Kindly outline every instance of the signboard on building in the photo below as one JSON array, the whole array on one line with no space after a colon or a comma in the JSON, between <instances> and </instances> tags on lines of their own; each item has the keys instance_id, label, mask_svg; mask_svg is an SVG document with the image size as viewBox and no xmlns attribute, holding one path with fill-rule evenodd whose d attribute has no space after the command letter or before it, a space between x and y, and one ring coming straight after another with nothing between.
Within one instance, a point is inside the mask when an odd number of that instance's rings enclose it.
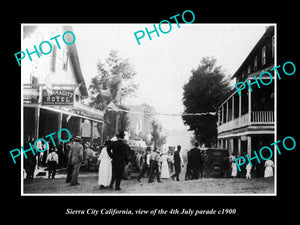
<instances>
[{"instance_id":1,"label":"signboard on building","mask_svg":"<svg viewBox=\"0 0 300 225\"><path fill-rule=\"evenodd\" d=\"M29 104L37 104L38 102L39 94L39 90L36 88L23 88L23 102Z\"/></svg>"},{"instance_id":2,"label":"signboard on building","mask_svg":"<svg viewBox=\"0 0 300 225\"><path fill-rule=\"evenodd\" d=\"M54 89L50 91L45 89L42 91L42 104L45 105L73 105L73 102L74 90L66 90L62 89L56 90Z\"/></svg>"}]
</instances>

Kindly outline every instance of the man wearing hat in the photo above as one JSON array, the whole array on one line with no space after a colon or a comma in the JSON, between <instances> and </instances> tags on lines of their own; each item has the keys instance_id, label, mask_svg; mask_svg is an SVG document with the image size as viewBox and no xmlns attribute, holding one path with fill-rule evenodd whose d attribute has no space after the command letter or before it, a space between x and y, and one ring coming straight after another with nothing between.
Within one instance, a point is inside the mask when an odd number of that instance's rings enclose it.
<instances>
[{"instance_id":1,"label":"man wearing hat","mask_svg":"<svg viewBox=\"0 0 300 225\"><path fill-rule=\"evenodd\" d=\"M146 152L143 157L144 163L139 175L137 179L139 183L140 181L141 183L140 179L145 175L145 172L148 176L149 175L150 163L151 151L151 147L147 147L146 150Z\"/></svg>"},{"instance_id":2,"label":"man wearing hat","mask_svg":"<svg viewBox=\"0 0 300 225\"><path fill-rule=\"evenodd\" d=\"M109 155L112 159L112 179L110 184L110 188L114 188L113 187L115 181L115 190L121 190L120 186L122 177L123 177L123 172L125 167L128 163L128 154L130 150L130 148L128 144L126 144L124 140L125 134L123 131L120 131L118 135L118 140L112 143L107 149L107 151Z\"/></svg>"},{"instance_id":3,"label":"man wearing hat","mask_svg":"<svg viewBox=\"0 0 300 225\"><path fill-rule=\"evenodd\" d=\"M74 139L74 143L71 145L70 149L69 162L72 167L73 165L73 170L71 182L71 186L74 186L79 184L77 179L78 179L79 172L83 159L83 147L81 143L81 139L82 140L80 136L76 136Z\"/></svg>"},{"instance_id":4,"label":"man wearing hat","mask_svg":"<svg viewBox=\"0 0 300 225\"><path fill-rule=\"evenodd\" d=\"M153 183L154 181L154 176L156 176L158 184L159 183L163 183L160 180L160 169L159 165L160 159L160 153L158 149L159 148L154 148L154 151L151 153L150 158L150 168L148 180L148 183Z\"/></svg>"}]
</instances>

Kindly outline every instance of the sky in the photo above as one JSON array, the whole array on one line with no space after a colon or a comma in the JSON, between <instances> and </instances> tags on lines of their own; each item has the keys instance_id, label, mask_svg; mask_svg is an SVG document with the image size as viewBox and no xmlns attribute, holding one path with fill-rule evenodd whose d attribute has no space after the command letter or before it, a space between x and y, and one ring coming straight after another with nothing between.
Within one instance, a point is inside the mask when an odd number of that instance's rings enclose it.
<instances>
[{"instance_id":1,"label":"sky","mask_svg":"<svg viewBox=\"0 0 300 225\"><path fill-rule=\"evenodd\" d=\"M145 31L145 26L151 31L153 24L88 24L72 25L76 38L76 43L81 66L86 83L89 85L91 80L97 73L96 65L98 60L104 61L111 50L117 50L121 58L127 58L137 73L135 80L140 87L136 93L137 97L127 100L127 104L136 104L147 103L155 108L158 113L182 113L184 109L182 102L183 90L183 86L188 80L191 75L191 70L197 68L202 58L208 56L212 56L217 59L217 65L222 67L226 75L231 77L248 55L265 31L267 24L180 24L180 28L174 23L170 32L166 34L160 33L159 37L154 33L151 34L152 40L149 39L146 34L144 38L140 39L141 45L138 44L135 38L134 33L140 30ZM161 116L157 116L158 119L162 124L165 130L176 129L188 129L183 124L181 117ZM168 30L168 27L162 27L163 30Z\"/></svg>"}]
</instances>

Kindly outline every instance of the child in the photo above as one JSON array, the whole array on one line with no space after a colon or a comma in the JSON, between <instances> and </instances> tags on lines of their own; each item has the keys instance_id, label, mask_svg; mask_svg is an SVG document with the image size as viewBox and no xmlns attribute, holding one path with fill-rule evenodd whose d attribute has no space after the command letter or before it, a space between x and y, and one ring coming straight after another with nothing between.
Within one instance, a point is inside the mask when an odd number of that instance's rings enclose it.
<instances>
[{"instance_id":1,"label":"child","mask_svg":"<svg viewBox=\"0 0 300 225\"><path fill-rule=\"evenodd\" d=\"M251 168L252 168L249 162L246 167L246 171L247 171L246 175L246 179L251 179Z\"/></svg>"},{"instance_id":2,"label":"child","mask_svg":"<svg viewBox=\"0 0 300 225\"><path fill-rule=\"evenodd\" d=\"M268 177L272 177L273 175L273 168L272 168L274 165L273 161L269 159L269 161L268 159L265 163L265 168L266 166L264 173L264 178Z\"/></svg>"}]
</instances>

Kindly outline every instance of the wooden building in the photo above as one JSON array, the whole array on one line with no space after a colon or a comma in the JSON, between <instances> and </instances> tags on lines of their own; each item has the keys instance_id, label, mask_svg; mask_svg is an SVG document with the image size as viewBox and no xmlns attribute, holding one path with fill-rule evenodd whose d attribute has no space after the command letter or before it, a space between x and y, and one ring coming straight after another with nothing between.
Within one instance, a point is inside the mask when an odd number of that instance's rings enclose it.
<instances>
[{"instance_id":1,"label":"wooden building","mask_svg":"<svg viewBox=\"0 0 300 225\"><path fill-rule=\"evenodd\" d=\"M250 158L254 150L258 150L264 146L274 142L275 124L275 117L274 113L275 105L275 92L274 71L269 70L275 66L275 49L274 26L269 26L258 42L232 77L232 79L236 78L236 83L243 81L247 79L252 83L254 80L254 76L259 77L260 73L267 70L273 75L273 82L267 86L261 85L259 89L255 83L251 87L253 91L251 92L248 86L243 90L240 97L235 88L233 89L232 93L218 108L218 147L227 148L230 154L238 156L245 154L249 154ZM261 79L271 79L269 76L263 76ZM264 83L269 83L265 80Z\"/></svg>"},{"instance_id":2,"label":"wooden building","mask_svg":"<svg viewBox=\"0 0 300 225\"><path fill-rule=\"evenodd\" d=\"M33 45L37 46L43 41L49 41L52 45L52 52L47 55L40 54L40 58L35 54L31 55L32 61L26 60L22 60L21 70L22 82L21 86L23 99L22 103L23 137L25 138L29 136L34 139L40 138L64 128L68 129L73 137L79 135L88 139L97 139L101 140L101 132L103 125L103 111L90 107L84 103L88 96L87 88L85 84L83 73L81 70L79 57L76 47L76 42L70 45L66 45L62 40L58 38L59 48L54 40L50 41L48 40L54 36L61 35L67 31L72 31L72 26L57 26L49 25L33 26L23 25L23 32L22 49L28 48L29 50L33 50Z\"/></svg>"}]
</instances>

